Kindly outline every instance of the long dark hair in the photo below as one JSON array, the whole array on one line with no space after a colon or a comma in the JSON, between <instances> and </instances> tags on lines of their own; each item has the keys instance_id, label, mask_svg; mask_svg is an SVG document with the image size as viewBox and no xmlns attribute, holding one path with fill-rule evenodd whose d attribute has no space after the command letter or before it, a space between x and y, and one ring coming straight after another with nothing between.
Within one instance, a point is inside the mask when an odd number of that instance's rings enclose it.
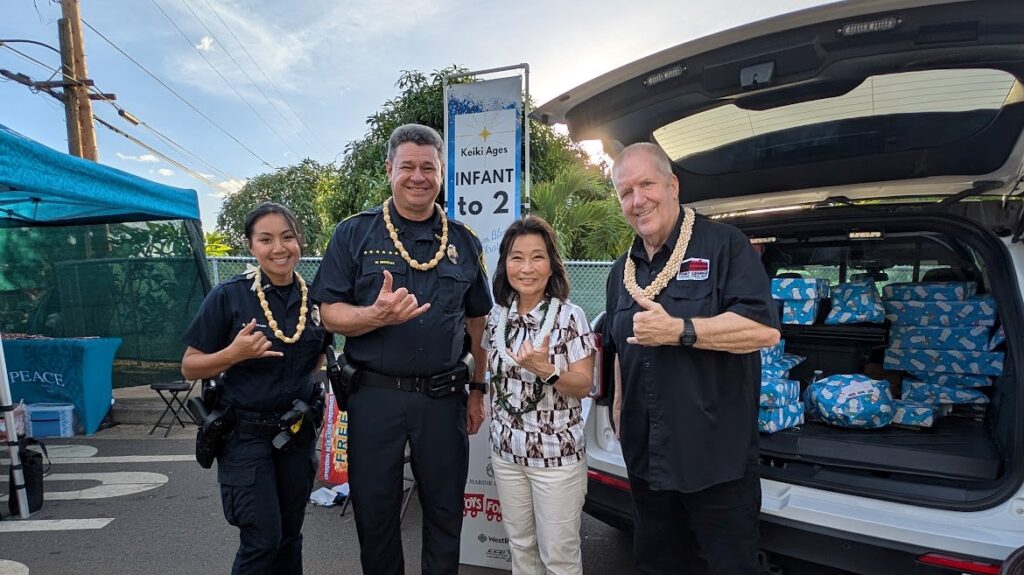
<instances>
[{"instance_id":1,"label":"long dark hair","mask_svg":"<svg viewBox=\"0 0 1024 575\"><path fill-rule=\"evenodd\" d=\"M544 240L551 267L551 273L545 289L546 296L564 300L568 297L570 289L564 265L558 251L555 233L549 224L543 219L537 216L527 216L526 218L513 222L506 230L499 247L499 258L492 282L493 295L497 304L509 307L516 293L509 282L506 267L506 260L516 238L525 235L538 235Z\"/></svg>"},{"instance_id":2,"label":"long dark hair","mask_svg":"<svg viewBox=\"0 0 1024 575\"><path fill-rule=\"evenodd\" d=\"M264 216L271 214L277 214L284 218L288 224L295 233L301 246L303 243L303 239L301 227L295 215L290 209L283 205L271 202L265 202L260 204L246 215L244 222L244 233L248 244L251 246L255 223Z\"/></svg>"}]
</instances>

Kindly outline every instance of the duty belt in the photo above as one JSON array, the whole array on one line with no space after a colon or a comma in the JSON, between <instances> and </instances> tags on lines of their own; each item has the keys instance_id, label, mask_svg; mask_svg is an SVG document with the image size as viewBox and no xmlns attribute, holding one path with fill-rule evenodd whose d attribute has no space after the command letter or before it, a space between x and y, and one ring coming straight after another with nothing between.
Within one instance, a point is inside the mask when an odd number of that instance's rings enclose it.
<instances>
[{"instance_id":1,"label":"duty belt","mask_svg":"<svg viewBox=\"0 0 1024 575\"><path fill-rule=\"evenodd\" d=\"M439 397L451 394L461 389L468 380L468 368L461 363L454 368L441 373L428 376L395 376L377 373L361 369L358 375L360 385L411 392L419 392L434 397Z\"/></svg>"}]
</instances>

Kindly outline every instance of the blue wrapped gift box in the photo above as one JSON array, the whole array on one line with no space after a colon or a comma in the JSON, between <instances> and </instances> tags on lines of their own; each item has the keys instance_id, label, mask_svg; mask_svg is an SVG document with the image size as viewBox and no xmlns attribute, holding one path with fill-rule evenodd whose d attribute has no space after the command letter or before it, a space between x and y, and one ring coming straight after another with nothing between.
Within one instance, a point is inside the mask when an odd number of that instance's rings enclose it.
<instances>
[{"instance_id":1,"label":"blue wrapped gift box","mask_svg":"<svg viewBox=\"0 0 1024 575\"><path fill-rule=\"evenodd\" d=\"M833 325L838 324L863 323L883 323L885 318L885 311L873 280L862 280L853 282L841 283L831 289L831 309L825 320L825 324Z\"/></svg>"},{"instance_id":2,"label":"blue wrapped gift box","mask_svg":"<svg viewBox=\"0 0 1024 575\"><path fill-rule=\"evenodd\" d=\"M805 407L802 402L796 402L782 407L772 408L763 408L759 409L758 423L758 428L761 433L772 433L800 425L804 422L804 415Z\"/></svg>"},{"instance_id":3,"label":"blue wrapped gift box","mask_svg":"<svg viewBox=\"0 0 1024 575\"><path fill-rule=\"evenodd\" d=\"M760 349L761 365L774 363L775 362L782 358L784 352L785 340L781 339L776 345Z\"/></svg>"},{"instance_id":4,"label":"blue wrapped gift box","mask_svg":"<svg viewBox=\"0 0 1024 575\"><path fill-rule=\"evenodd\" d=\"M914 301L961 301L976 294L977 286L976 282L966 282L948 281L950 282L894 283L883 287L883 298L887 300Z\"/></svg>"},{"instance_id":5,"label":"blue wrapped gift box","mask_svg":"<svg viewBox=\"0 0 1024 575\"><path fill-rule=\"evenodd\" d=\"M990 296L976 296L966 300L945 302L937 301L926 302L920 301L885 301L886 318L894 324L925 326L995 326L996 310L995 300Z\"/></svg>"},{"instance_id":6,"label":"blue wrapped gift box","mask_svg":"<svg viewBox=\"0 0 1024 575\"><path fill-rule=\"evenodd\" d=\"M934 326L929 327L919 326L895 325L890 329L889 347L896 349L904 348L911 349L951 349L971 351L986 351L989 344L989 328L982 326L952 327Z\"/></svg>"},{"instance_id":7,"label":"blue wrapped gift box","mask_svg":"<svg viewBox=\"0 0 1024 575\"><path fill-rule=\"evenodd\" d=\"M788 371L806 359L802 356L787 353L779 360L770 364L762 364L761 370L762 376L762 380L767 379L784 379L788 378Z\"/></svg>"},{"instance_id":8,"label":"blue wrapped gift box","mask_svg":"<svg viewBox=\"0 0 1024 575\"><path fill-rule=\"evenodd\" d=\"M771 279L771 294L774 299L783 300L800 300L823 299L829 297L829 279L776 278Z\"/></svg>"},{"instance_id":9,"label":"blue wrapped gift box","mask_svg":"<svg viewBox=\"0 0 1024 575\"><path fill-rule=\"evenodd\" d=\"M988 344L987 349L990 351L994 350L996 347L1006 341L1005 332L1003 326L1000 325L993 333L991 339Z\"/></svg>"},{"instance_id":10,"label":"blue wrapped gift box","mask_svg":"<svg viewBox=\"0 0 1024 575\"><path fill-rule=\"evenodd\" d=\"M947 387L911 379L904 379L902 383L902 390L901 399L908 401L913 401L932 404L989 404L989 397L977 389Z\"/></svg>"},{"instance_id":11,"label":"blue wrapped gift box","mask_svg":"<svg viewBox=\"0 0 1024 575\"><path fill-rule=\"evenodd\" d=\"M888 348L885 352L883 365L886 369L919 372L984 375L1002 375L1004 354L1000 352L916 349L898 349Z\"/></svg>"},{"instance_id":12,"label":"blue wrapped gift box","mask_svg":"<svg viewBox=\"0 0 1024 575\"><path fill-rule=\"evenodd\" d=\"M835 426L855 428L877 428L886 426L891 422L893 415L893 401L888 382L876 380L861 374L833 375L812 383L806 390L806 400L809 401L808 409L815 417Z\"/></svg>"},{"instance_id":13,"label":"blue wrapped gift box","mask_svg":"<svg viewBox=\"0 0 1024 575\"><path fill-rule=\"evenodd\" d=\"M820 304L820 300L783 300L782 323L786 324L801 325L811 325L815 322Z\"/></svg>"},{"instance_id":14,"label":"blue wrapped gift box","mask_svg":"<svg viewBox=\"0 0 1024 575\"><path fill-rule=\"evenodd\" d=\"M992 385L991 377L979 375L960 374L917 372L909 372L913 377L921 381L947 387L960 388L972 388L987 387Z\"/></svg>"},{"instance_id":15,"label":"blue wrapped gift box","mask_svg":"<svg viewBox=\"0 0 1024 575\"><path fill-rule=\"evenodd\" d=\"M894 412L892 424L917 427L932 427L935 421L939 416L940 409L938 405L912 401L898 400L894 400Z\"/></svg>"},{"instance_id":16,"label":"blue wrapped gift box","mask_svg":"<svg viewBox=\"0 0 1024 575\"><path fill-rule=\"evenodd\" d=\"M759 406L763 408L779 407L799 402L800 384L797 380L781 379L762 379L760 391Z\"/></svg>"}]
</instances>

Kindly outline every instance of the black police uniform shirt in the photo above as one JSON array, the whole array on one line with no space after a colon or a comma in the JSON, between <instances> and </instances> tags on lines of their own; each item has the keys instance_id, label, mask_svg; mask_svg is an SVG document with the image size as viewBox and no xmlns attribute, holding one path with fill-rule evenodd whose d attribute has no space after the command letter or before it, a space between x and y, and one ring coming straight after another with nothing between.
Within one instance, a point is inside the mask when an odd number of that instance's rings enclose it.
<instances>
[{"instance_id":1,"label":"black police uniform shirt","mask_svg":"<svg viewBox=\"0 0 1024 575\"><path fill-rule=\"evenodd\" d=\"M319 319L319 309L311 296L307 297L307 316L304 330L297 342L287 344L275 337L264 314L257 295L252 289L253 279L240 275L218 285L208 294L182 339L184 343L204 353L214 353L228 347L242 328L252 320L257 320L254 331L261 331L272 344L271 350L284 353L284 357L270 357L245 360L229 368L222 379L222 402L242 410L267 414L281 414L292 408L293 399L309 400L315 390L312 375L320 356L332 341ZM295 335L301 304L301 290L297 279L287 286L274 286L263 274L262 281L264 293L275 321L286 336Z\"/></svg>"},{"instance_id":2,"label":"black police uniform shirt","mask_svg":"<svg viewBox=\"0 0 1024 575\"><path fill-rule=\"evenodd\" d=\"M392 291L404 287L417 298L418 304L431 303L428 312L401 324L381 327L360 336L346 338L345 355L360 368L392 376L427 376L453 369L464 352L464 318L486 316L492 307L480 241L463 223L448 219L448 242L454 249L447 249L436 267L428 271L415 270L398 253L383 220L382 210L379 206L350 217L337 226L313 285L312 296L325 303L341 302L356 306L371 306L376 300L384 282L383 270L388 270L393 278ZM430 262L439 249L442 226L439 213L421 222L406 220L392 207L389 212L399 238L413 259L422 263Z\"/></svg>"},{"instance_id":3,"label":"black police uniform shirt","mask_svg":"<svg viewBox=\"0 0 1024 575\"><path fill-rule=\"evenodd\" d=\"M756 462L758 445L757 418L760 381L760 358L758 353L738 354L679 346L646 347L625 342L633 333L633 315L643 311L623 286L624 263L627 256L635 260L637 285L647 287L665 266L679 238L679 229L683 212L666 244L649 260L641 238L637 237L628 253L614 262L608 279L606 311L611 321L606 346L619 355L623 391L620 438L629 474L646 480L652 489L692 492L742 477L747 463ZM697 216L689 244L679 271L655 299L674 318L712 317L729 311L767 326L778 327L777 310L770 297L770 285L765 270L745 235L734 227Z\"/></svg>"}]
</instances>

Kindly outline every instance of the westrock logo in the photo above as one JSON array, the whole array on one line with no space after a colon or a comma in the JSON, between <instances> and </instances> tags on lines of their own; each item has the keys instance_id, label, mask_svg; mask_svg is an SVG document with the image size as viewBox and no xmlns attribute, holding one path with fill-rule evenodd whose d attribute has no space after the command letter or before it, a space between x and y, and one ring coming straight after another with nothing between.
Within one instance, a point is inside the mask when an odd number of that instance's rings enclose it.
<instances>
[{"instance_id":1,"label":"westrock logo","mask_svg":"<svg viewBox=\"0 0 1024 575\"><path fill-rule=\"evenodd\" d=\"M484 533L480 533L477 538L477 540L481 543L486 543L487 541L487 537Z\"/></svg>"}]
</instances>

